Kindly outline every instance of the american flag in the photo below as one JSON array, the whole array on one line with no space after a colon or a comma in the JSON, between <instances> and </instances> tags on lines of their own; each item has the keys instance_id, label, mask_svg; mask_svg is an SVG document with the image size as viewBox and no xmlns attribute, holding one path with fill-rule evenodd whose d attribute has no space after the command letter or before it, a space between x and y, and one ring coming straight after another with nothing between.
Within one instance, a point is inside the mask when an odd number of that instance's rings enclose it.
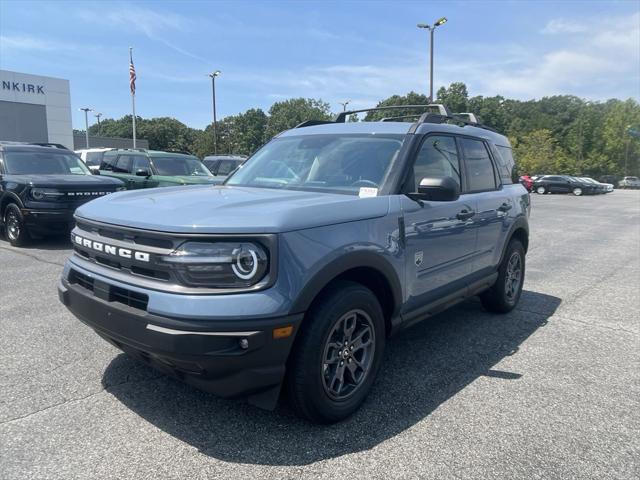
<instances>
[{"instance_id":1,"label":"american flag","mask_svg":"<svg viewBox=\"0 0 640 480\"><path fill-rule=\"evenodd\" d=\"M136 74L134 64L132 59L131 52L130 53L130 64L129 68L130 78L130 86L131 94L135 96L135 92L136 86L135 88Z\"/></svg>"}]
</instances>

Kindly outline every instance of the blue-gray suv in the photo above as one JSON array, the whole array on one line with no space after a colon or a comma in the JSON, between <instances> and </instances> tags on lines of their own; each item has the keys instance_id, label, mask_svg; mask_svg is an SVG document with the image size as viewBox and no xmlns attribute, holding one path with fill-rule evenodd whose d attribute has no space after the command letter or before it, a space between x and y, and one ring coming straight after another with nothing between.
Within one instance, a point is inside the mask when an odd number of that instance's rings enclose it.
<instances>
[{"instance_id":1,"label":"blue-gray suv","mask_svg":"<svg viewBox=\"0 0 640 480\"><path fill-rule=\"evenodd\" d=\"M64 267L58 294L68 309L110 343L151 366L199 388L226 397L247 396L252 404L273 409L283 386L296 413L316 423L333 423L353 413L365 399L379 370L386 341L394 333L477 294L487 310L503 314L517 306L523 286L528 238L529 194L519 182L508 139L486 127L450 113L444 106L409 106L427 111L415 121L344 122L348 111L329 122L310 121L277 136L257 152L221 186L202 185L121 192L89 202L78 209L72 237L74 252Z\"/></svg>"}]
</instances>

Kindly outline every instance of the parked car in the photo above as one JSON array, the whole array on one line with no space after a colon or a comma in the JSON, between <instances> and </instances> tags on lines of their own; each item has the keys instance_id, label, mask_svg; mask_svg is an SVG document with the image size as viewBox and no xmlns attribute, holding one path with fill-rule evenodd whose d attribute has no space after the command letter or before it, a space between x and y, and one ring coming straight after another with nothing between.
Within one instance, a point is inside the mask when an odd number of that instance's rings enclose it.
<instances>
[{"instance_id":1,"label":"parked car","mask_svg":"<svg viewBox=\"0 0 640 480\"><path fill-rule=\"evenodd\" d=\"M309 121L279 135L256 153L221 186L157 189L144 195L127 191L83 206L76 214L77 225L71 235L75 250L64 267L58 295L67 308L104 338L131 355L183 381L225 397L249 396L249 402L265 408L274 408L283 385L295 412L313 422L328 423L343 419L355 411L367 396L382 362L387 337L476 294L490 312L505 313L517 306L522 290L528 241L529 194L518 181L508 138L478 125L461 122L442 105L433 106L439 113L425 113L416 123L391 121L344 123L350 112L340 113L334 121Z\"/></svg>"},{"instance_id":2,"label":"parked car","mask_svg":"<svg viewBox=\"0 0 640 480\"><path fill-rule=\"evenodd\" d=\"M605 193L609 193L613 191L613 186L612 184L604 183L599 182L589 177L580 177L579 179L581 180L589 183L596 186L597 191L595 192L604 194Z\"/></svg>"},{"instance_id":3,"label":"parked car","mask_svg":"<svg viewBox=\"0 0 640 480\"><path fill-rule=\"evenodd\" d=\"M99 170L104 154L104 153L115 149L111 148L90 148L88 149L83 149L74 151L76 152L93 173Z\"/></svg>"},{"instance_id":4,"label":"parked car","mask_svg":"<svg viewBox=\"0 0 640 480\"><path fill-rule=\"evenodd\" d=\"M558 193L572 193L577 196L585 194L592 194L596 193L596 186L587 182L582 181L574 177L566 175L546 175L536 179L533 183L533 189L537 194Z\"/></svg>"},{"instance_id":5,"label":"parked car","mask_svg":"<svg viewBox=\"0 0 640 480\"><path fill-rule=\"evenodd\" d=\"M93 199L124 189L123 183L119 180L92 175L78 155L62 146L53 144L43 145L9 142L0 142L0 226L4 227L6 238L14 246L23 246L35 235L42 235L68 233L73 225L73 213L77 207Z\"/></svg>"},{"instance_id":6,"label":"parked car","mask_svg":"<svg viewBox=\"0 0 640 480\"><path fill-rule=\"evenodd\" d=\"M528 190L526 191L531 191L531 190L533 186L533 178L528 175L524 175L519 177L519 180L522 185Z\"/></svg>"},{"instance_id":7,"label":"parked car","mask_svg":"<svg viewBox=\"0 0 640 480\"><path fill-rule=\"evenodd\" d=\"M226 179L232 172L246 161L247 157L240 155L213 155L209 156L206 156L202 161L215 177L216 176L220 181L220 183Z\"/></svg>"},{"instance_id":8,"label":"parked car","mask_svg":"<svg viewBox=\"0 0 640 480\"><path fill-rule=\"evenodd\" d=\"M619 188L624 189L636 189L640 188L640 179L637 178L639 177L631 176L625 176L618 184Z\"/></svg>"},{"instance_id":9,"label":"parked car","mask_svg":"<svg viewBox=\"0 0 640 480\"><path fill-rule=\"evenodd\" d=\"M100 174L117 178L123 180L127 189L135 189L183 185L206 184L212 185L216 183L216 179L197 157L186 154L138 149L118 149L105 152L100 167Z\"/></svg>"},{"instance_id":10,"label":"parked car","mask_svg":"<svg viewBox=\"0 0 640 480\"><path fill-rule=\"evenodd\" d=\"M613 185L613 188L617 188L618 185L619 177L618 177L614 175L604 175L600 177L599 176L599 181L603 183L608 184L606 183Z\"/></svg>"}]
</instances>

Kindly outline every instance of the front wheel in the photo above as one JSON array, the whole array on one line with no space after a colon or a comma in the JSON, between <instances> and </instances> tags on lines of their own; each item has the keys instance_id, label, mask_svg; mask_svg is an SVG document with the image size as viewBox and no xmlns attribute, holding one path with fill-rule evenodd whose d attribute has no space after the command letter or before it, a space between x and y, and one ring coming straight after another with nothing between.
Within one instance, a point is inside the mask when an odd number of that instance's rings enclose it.
<instances>
[{"instance_id":1,"label":"front wheel","mask_svg":"<svg viewBox=\"0 0 640 480\"><path fill-rule=\"evenodd\" d=\"M499 313L506 313L512 310L517 304L520 298L523 286L525 273L525 255L524 248L521 242L516 239L512 239L509 244L498 270L498 277L494 285L488 290L482 293L480 297L483 306L489 311Z\"/></svg>"},{"instance_id":2,"label":"front wheel","mask_svg":"<svg viewBox=\"0 0 640 480\"><path fill-rule=\"evenodd\" d=\"M12 203L7 206L4 215L4 221L6 237L12 246L20 247L25 245L30 239L29 233L25 225L23 216L17 205Z\"/></svg>"},{"instance_id":3,"label":"front wheel","mask_svg":"<svg viewBox=\"0 0 640 480\"><path fill-rule=\"evenodd\" d=\"M538 186L536 189L536 193L541 195L547 193L547 191L545 187L543 186Z\"/></svg>"},{"instance_id":4,"label":"front wheel","mask_svg":"<svg viewBox=\"0 0 640 480\"><path fill-rule=\"evenodd\" d=\"M582 189L578 187L577 187L572 190L574 191L572 191L575 196L581 196L583 193Z\"/></svg>"},{"instance_id":5,"label":"front wheel","mask_svg":"<svg viewBox=\"0 0 640 480\"><path fill-rule=\"evenodd\" d=\"M385 342L384 316L378 300L370 290L356 282L340 281L322 295L305 317L304 322L289 359L286 386L290 402L298 415L315 423L334 423L347 417L358 409L369 392L381 363Z\"/></svg>"}]
</instances>

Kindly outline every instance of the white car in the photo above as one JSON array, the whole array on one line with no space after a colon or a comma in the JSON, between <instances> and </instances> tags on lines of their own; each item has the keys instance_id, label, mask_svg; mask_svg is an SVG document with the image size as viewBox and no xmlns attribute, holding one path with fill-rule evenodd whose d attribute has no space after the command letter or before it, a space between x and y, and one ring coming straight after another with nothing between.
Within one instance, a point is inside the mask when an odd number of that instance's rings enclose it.
<instances>
[{"instance_id":1,"label":"white car","mask_svg":"<svg viewBox=\"0 0 640 480\"><path fill-rule=\"evenodd\" d=\"M618 184L619 188L626 189L636 189L640 188L640 181L638 177L632 176L625 176Z\"/></svg>"},{"instance_id":2,"label":"white car","mask_svg":"<svg viewBox=\"0 0 640 480\"><path fill-rule=\"evenodd\" d=\"M76 150L75 153L79 155L83 161L92 172L99 170L102 160L103 156L105 152L113 150L113 148L91 148L87 149Z\"/></svg>"}]
</instances>

